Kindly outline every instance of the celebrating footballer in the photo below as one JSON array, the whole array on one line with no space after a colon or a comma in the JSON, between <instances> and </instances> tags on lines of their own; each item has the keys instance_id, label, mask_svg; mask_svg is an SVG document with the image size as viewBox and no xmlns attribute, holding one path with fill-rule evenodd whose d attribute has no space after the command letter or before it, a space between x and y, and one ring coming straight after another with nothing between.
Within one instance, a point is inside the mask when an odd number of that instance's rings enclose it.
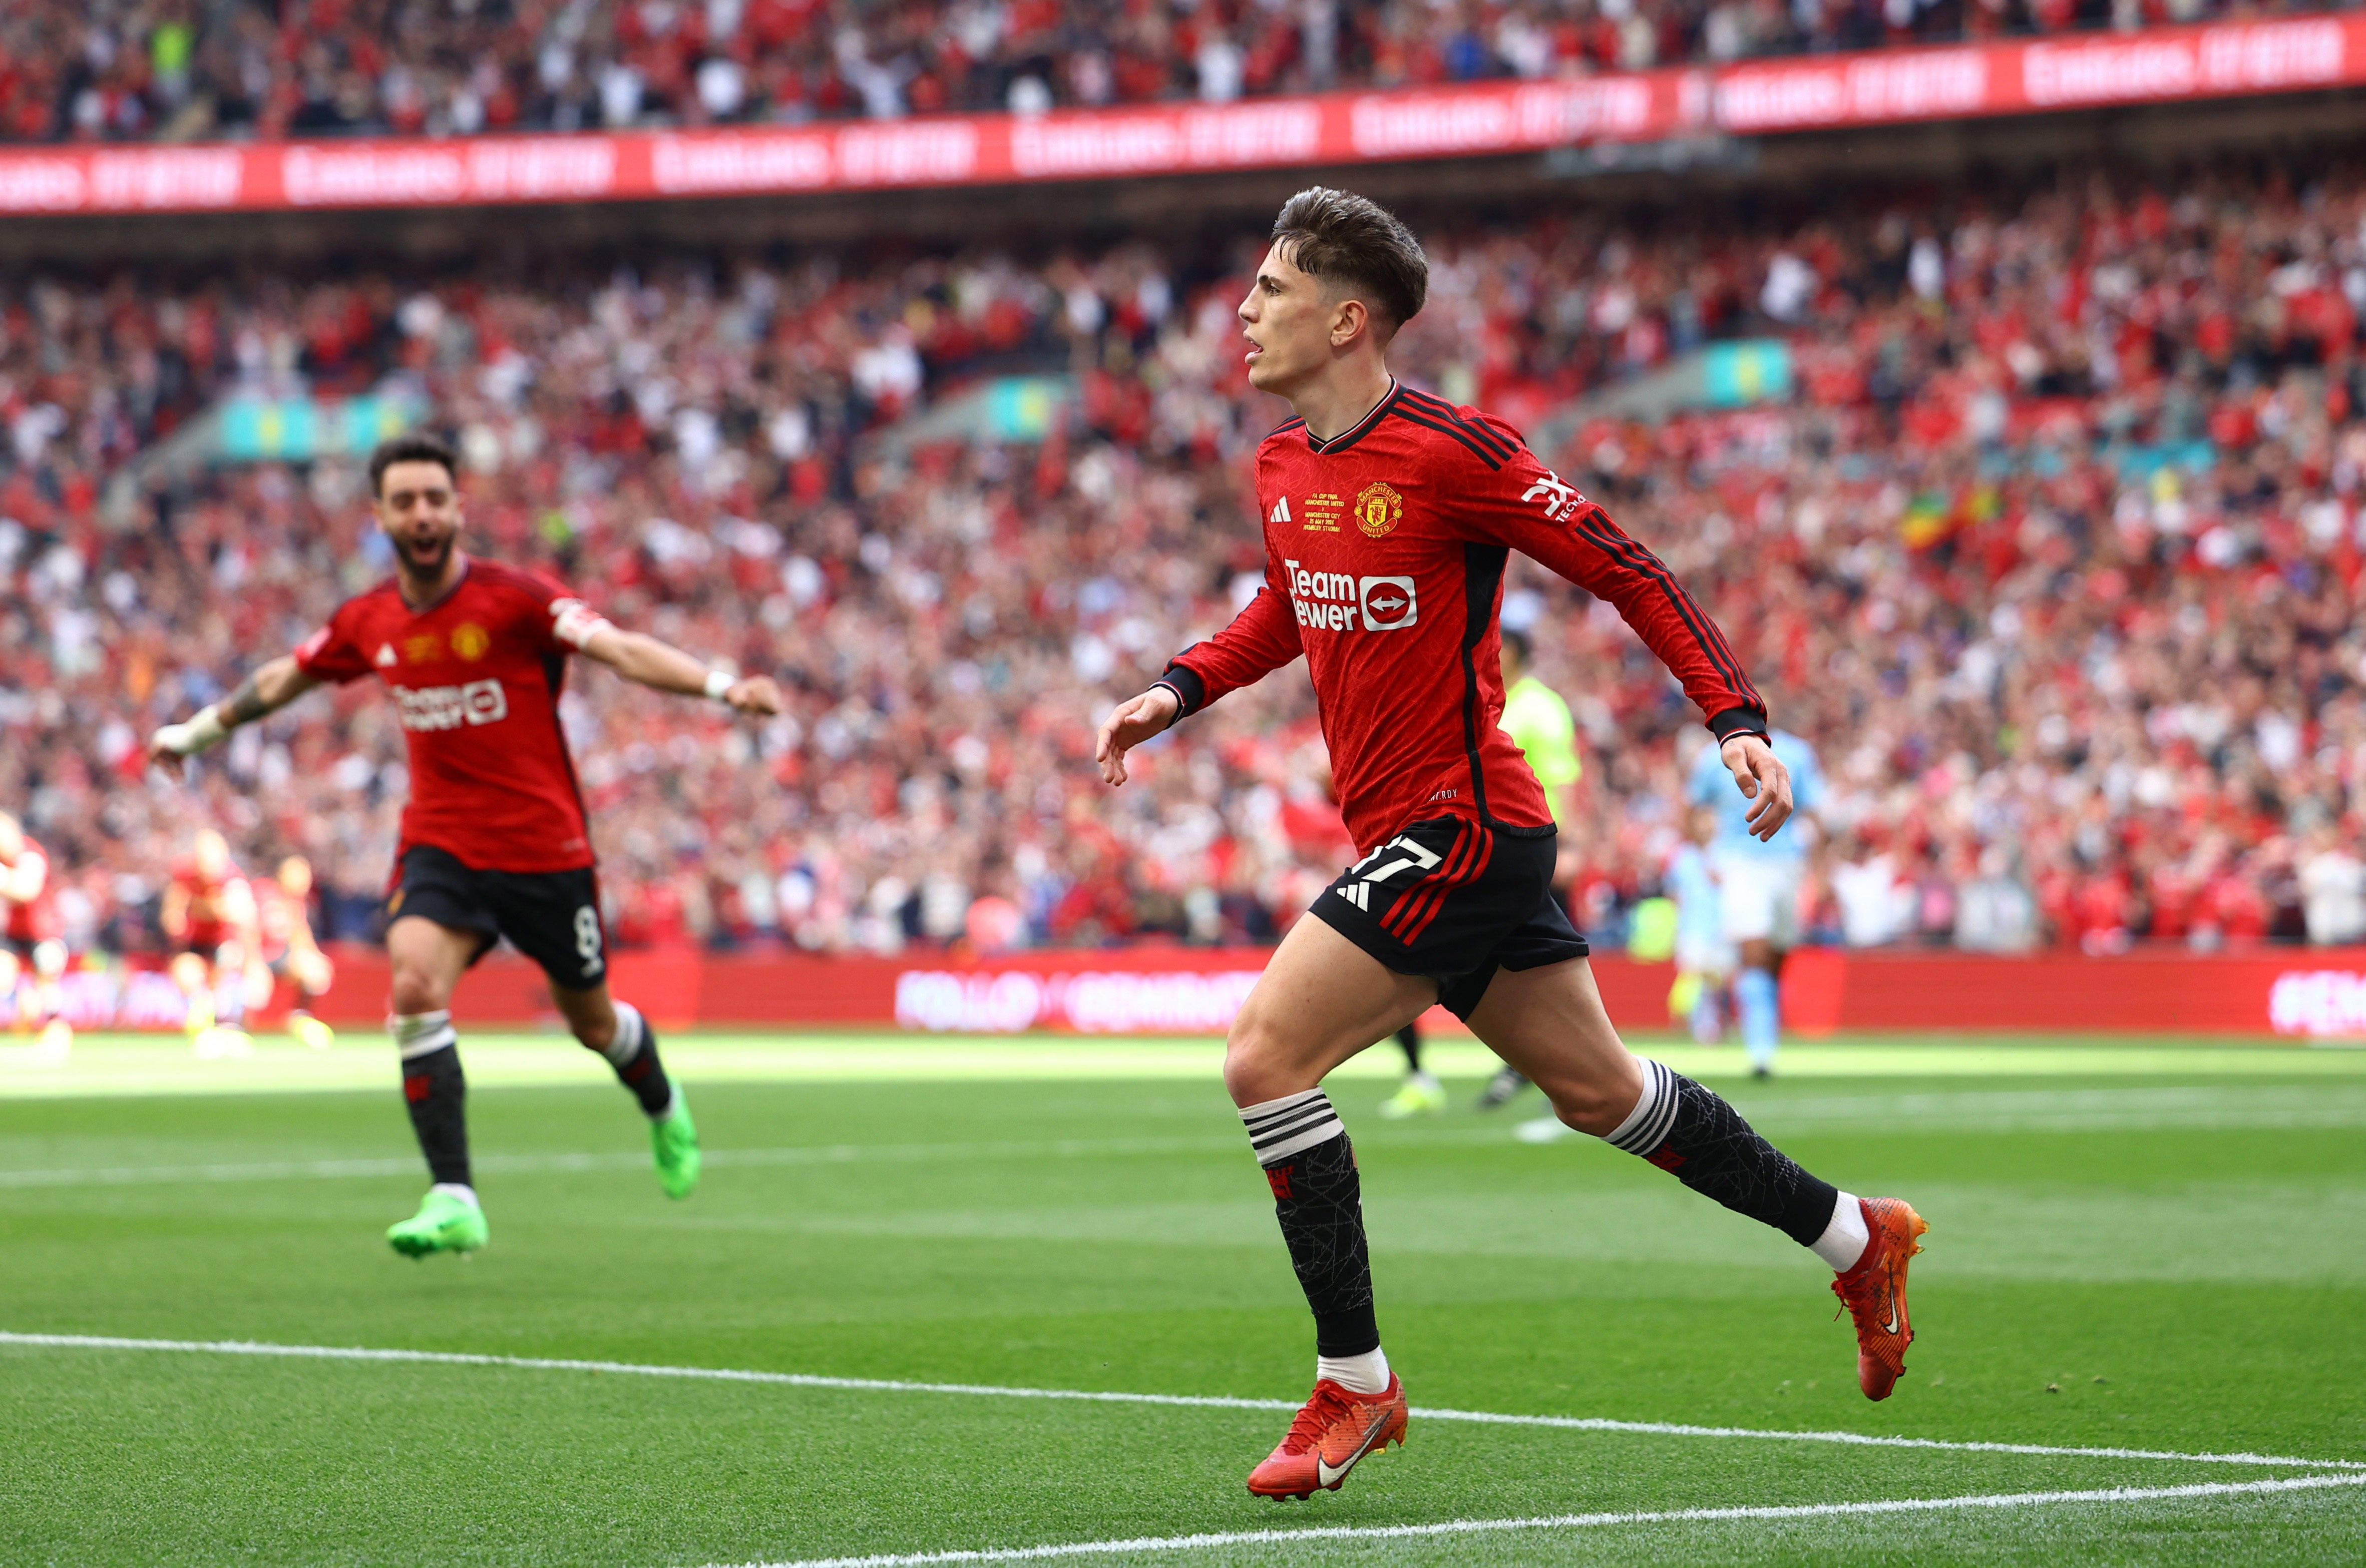
<instances>
[{"instance_id":1,"label":"celebrating footballer","mask_svg":"<svg viewBox=\"0 0 2366 1568\"><path fill-rule=\"evenodd\" d=\"M1924 1224L1905 1202L1842 1193L1785 1157L1714 1092L1626 1049L1606 1013L1579 935L1554 897L1555 821L1536 776L1503 729L1498 620L1506 557L1516 549L1615 607L1700 707L1757 839L1773 839L1794 809L1791 780L1770 745L1767 709L1718 627L1656 557L1539 461L1508 425L1402 385L1386 365L1389 339L1424 306L1428 264L1413 234L1369 199L1317 186L1284 205L1240 315L1250 385L1285 398L1296 413L1261 443L1255 477L1267 554L1265 584L1227 629L1176 656L1151 689L1118 706L1098 731L1097 758L1108 784L1124 784L1129 749L1303 655L1347 826L1361 852L1290 928L1230 1030L1224 1077L1272 1191L1283 1237L1316 1324L1314 1390L1279 1445L1247 1478L1253 1494L1290 1498L1337 1486L1364 1456L1405 1435L1407 1397L1380 1345L1353 1147L1321 1083L1333 1068L1441 1002L1547 1095L1561 1122L1665 1170L1692 1190L1782 1231L1828 1262L1856 1327L1863 1393L1887 1397L1911 1340L1904 1287Z\"/></svg>"},{"instance_id":2,"label":"celebrating footballer","mask_svg":"<svg viewBox=\"0 0 2366 1568\"><path fill-rule=\"evenodd\" d=\"M779 713L781 695L769 677L736 678L649 636L619 629L566 589L541 577L470 556L458 547L464 520L455 454L438 441L412 435L381 444L367 468L377 522L394 548L395 576L344 605L294 652L254 670L230 696L155 734L149 756L168 769L319 686L375 675L388 686L407 739L411 783L387 905L393 1017L405 1101L434 1183L417 1214L389 1229L389 1244L408 1255L471 1250L487 1243L488 1225L472 1183L464 1110L465 1084L449 1004L462 973L504 936L546 972L554 1002L578 1041L605 1057L648 1119L659 1184L670 1197L687 1196L701 1171L697 1135L681 1088L667 1077L649 1023L633 1004L612 997L586 812L558 712L568 657L578 654L655 690L708 697L749 715Z\"/></svg>"}]
</instances>

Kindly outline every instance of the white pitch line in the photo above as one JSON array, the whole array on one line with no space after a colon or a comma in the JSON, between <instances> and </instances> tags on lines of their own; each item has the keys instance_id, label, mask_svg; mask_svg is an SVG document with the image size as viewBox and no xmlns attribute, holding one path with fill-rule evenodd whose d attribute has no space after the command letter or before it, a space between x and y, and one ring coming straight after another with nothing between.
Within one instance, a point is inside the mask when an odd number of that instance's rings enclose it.
<instances>
[{"instance_id":1,"label":"white pitch line","mask_svg":"<svg viewBox=\"0 0 2366 1568\"><path fill-rule=\"evenodd\" d=\"M1295 1413L1300 1406L1288 1400L854 1378L775 1372L387 1348L310 1346L251 1341L204 1341L0 1331L0 1346L171 1352L289 1359L486 1367L532 1371L571 1372L857 1391ZM2133 1460L2366 1472L2366 1461L2316 1459L2244 1452L2220 1453L1937 1439L1837 1431L1763 1429L1596 1418L1482 1412L1415 1406L1411 1413L1426 1420L1663 1436L1801 1442L2053 1457Z\"/></svg>"},{"instance_id":2,"label":"white pitch line","mask_svg":"<svg viewBox=\"0 0 2366 1568\"><path fill-rule=\"evenodd\" d=\"M1177 1551L1232 1546L1279 1545L1323 1540L1380 1540L1536 1530L1560 1530L1667 1523L1780 1520L1976 1509L2000 1509L2087 1503L2108 1504L2284 1493L2366 1484L2366 1474L2305 1477L2150 1488L2125 1487L1843 1503L1776 1505L1549 1516L1499 1519L1462 1519L1419 1524L1222 1532L1002 1549L959 1550L749 1563L736 1568L930 1568L942 1564L1013 1562L1124 1553Z\"/></svg>"}]
</instances>

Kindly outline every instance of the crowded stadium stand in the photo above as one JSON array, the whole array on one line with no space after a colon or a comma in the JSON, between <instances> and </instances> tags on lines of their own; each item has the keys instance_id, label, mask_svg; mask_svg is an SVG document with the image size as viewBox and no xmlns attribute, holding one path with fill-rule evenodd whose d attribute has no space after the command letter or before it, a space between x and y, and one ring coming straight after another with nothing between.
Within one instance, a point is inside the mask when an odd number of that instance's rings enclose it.
<instances>
[{"instance_id":1,"label":"crowded stadium stand","mask_svg":"<svg viewBox=\"0 0 2366 1568\"><path fill-rule=\"evenodd\" d=\"M2283 17L2340 6L2189 0L1549 0L1517 5L1178 0L1121 6L1032 0L831 6L796 0L197 0L158 6L120 0L23 0L0 16L0 140L28 142L428 134L754 123L1005 109L1017 113L1183 99L1216 104L1279 94L1515 78L1533 80L1780 55L2191 23L2222 16Z\"/></svg>"},{"instance_id":2,"label":"crowded stadium stand","mask_svg":"<svg viewBox=\"0 0 2366 1568\"><path fill-rule=\"evenodd\" d=\"M355 455L383 429L418 419L457 438L480 546L548 569L637 625L791 683L791 712L754 733L588 671L567 698L618 942L846 950L1269 940L1347 856L1303 683L1269 681L1143 754L1143 789L1107 792L1089 769L1090 716L1229 618L1260 569L1244 457L1280 413L1240 382L1231 318L1255 250L1211 240L1069 251L1045 244L630 253L419 270L338 265L143 281L101 268L20 270L0 286L0 790L71 869L62 913L79 949L150 947L161 871L201 821L226 826L249 866L300 850L321 870L324 935L369 935L404 787L401 737L373 692L314 696L200 764L186 795L142 779L140 738L309 631L387 566ZM2366 529L2359 313L2366 308L2366 191L2355 169L2261 157L2170 172L2123 166L1989 187L1876 193L1799 221L1752 206L1591 207L1431 224L1433 299L1394 356L1415 384L1495 409L1689 581L1832 775L1810 924L1824 943L2116 951L2135 943L2349 942L2366 934L2366 643L2355 614ZM1583 727L1578 913L1613 945L1673 846L1690 711L1609 609L1524 563L1505 604Z\"/></svg>"}]
</instances>

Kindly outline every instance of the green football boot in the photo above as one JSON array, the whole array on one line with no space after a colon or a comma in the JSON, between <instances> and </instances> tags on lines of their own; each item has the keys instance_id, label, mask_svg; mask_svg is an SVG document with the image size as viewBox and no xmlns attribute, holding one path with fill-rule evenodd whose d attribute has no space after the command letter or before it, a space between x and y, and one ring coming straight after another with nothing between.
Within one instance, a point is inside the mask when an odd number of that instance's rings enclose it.
<instances>
[{"instance_id":1,"label":"green football boot","mask_svg":"<svg viewBox=\"0 0 2366 1568\"><path fill-rule=\"evenodd\" d=\"M1440 1114L1447 1110L1448 1102L1447 1092L1440 1082L1429 1073L1416 1071L1407 1075L1399 1090L1380 1106L1380 1114L1386 1119L1397 1120L1425 1114Z\"/></svg>"},{"instance_id":2,"label":"green football boot","mask_svg":"<svg viewBox=\"0 0 2366 1568\"><path fill-rule=\"evenodd\" d=\"M455 1194L430 1190L416 1215L389 1227L386 1237L396 1251L416 1259L445 1250L465 1254L487 1246L490 1229L480 1206Z\"/></svg>"},{"instance_id":3,"label":"green football boot","mask_svg":"<svg viewBox=\"0 0 2366 1568\"><path fill-rule=\"evenodd\" d=\"M671 1106L664 1116L650 1120L650 1129L654 1163L662 1190L671 1199L686 1198L696 1188L702 1170L702 1156L694 1125L679 1082L673 1085Z\"/></svg>"}]
</instances>

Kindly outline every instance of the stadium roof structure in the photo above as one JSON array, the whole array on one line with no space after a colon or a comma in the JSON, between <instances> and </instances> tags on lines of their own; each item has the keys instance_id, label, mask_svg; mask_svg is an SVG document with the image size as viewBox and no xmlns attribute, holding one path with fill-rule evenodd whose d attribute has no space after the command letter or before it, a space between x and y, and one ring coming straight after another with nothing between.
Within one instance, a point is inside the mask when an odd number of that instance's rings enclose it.
<instances>
[{"instance_id":1,"label":"stadium roof structure","mask_svg":"<svg viewBox=\"0 0 2366 1568\"><path fill-rule=\"evenodd\" d=\"M0 151L0 215L17 218L625 202L1020 185L1474 157L1708 136L1747 137L2316 91L2366 84L2366 16L2350 13L1941 47L1884 50L1591 76L1016 116L995 114L728 129Z\"/></svg>"}]
</instances>

